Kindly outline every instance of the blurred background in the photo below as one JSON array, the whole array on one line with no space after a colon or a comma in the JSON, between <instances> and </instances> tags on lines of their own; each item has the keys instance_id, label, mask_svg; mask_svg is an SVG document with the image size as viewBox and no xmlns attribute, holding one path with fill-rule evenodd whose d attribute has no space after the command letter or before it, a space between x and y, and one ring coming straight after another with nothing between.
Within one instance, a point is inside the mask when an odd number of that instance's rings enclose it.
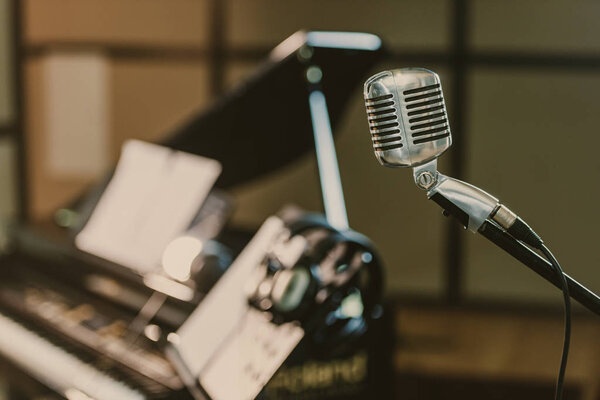
<instances>
[{"instance_id":1,"label":"blurred background","mask_svg":"<svg viewBox=\"0 0 600 400\"><path fill-rule=\"evenodd\" d=\"M454 139L452 148L442 157L440 170L490 191L526 219L553 249L566 272L596 292L600 292L600 254L595 252L600 215L596 211L600 193L597 183L600 168L598 128L600 124L600 3L596 0L327 0L281 1L273 0L0 0L0 216L3 221L44 221L97 180L117 161L122 142L128 137L156 141L253 72L274 46L299 29L363 31L380 35L391 55L371 72L416 65L434 70L441 76ZM437 382L440 388L467 391L491 380L501 390L533 391L550 395L559 357L561 338L561 293L506 254L448 219L413 184L411 171L382 168L373 156L360 86L356 88L337 131L336 143L351 227L374 240L386 262L386 296L398 309L398 330L406 329L406 351L398 350L397 367L406 371L406 383L426 394L424 382ZM308 210L322 211L315 157L307 154L300 162L234 189L236 225L254 229L285 203L294 203ZM591 398L600 381L599 322L579 307L569 374L574 398ZM424 332L437 337L424 353L409 338ZM531 335L539 330L546 333L542 338Z\"/></svg>"}]
</instances>

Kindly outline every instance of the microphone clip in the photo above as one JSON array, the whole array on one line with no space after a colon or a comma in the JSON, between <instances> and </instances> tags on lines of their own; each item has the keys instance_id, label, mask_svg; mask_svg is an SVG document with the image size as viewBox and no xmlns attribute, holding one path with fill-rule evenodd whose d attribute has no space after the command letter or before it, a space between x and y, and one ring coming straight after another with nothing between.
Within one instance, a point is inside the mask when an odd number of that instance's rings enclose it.
<instances>
[{"instance_id":1,"label":"microphone clip","mask_svg":"<svg viewBox=\"0 0 600 400\"><path fill-rule=\"evenodd\" d=\"M500 203L498 199L477 187L470 184L442 174L437 169L437 158L424 164L413 168L413 174L416 185L423 190L427 191L428 198L436 202L444 209L445 213L455 216L465 228L475 233L479 232L486 221L492 221L509 233L515 238L535 248L539 249L543 242L539 236L520 218L508 208Z\"/></svg>"},{"instance_id":2,"label":"microphone clip","mask_svg":"<svg viewBox=\"0 0 600 400\"><path fill-rule=\"evenodd\" d=\"M498 199L486 192L470 184L442 174L437 169L437 158L427 163L413 168L413 174L416 185L421 189L427 191L428 198L435 201L448 213L453 215L458 218L465 228L470 230L475 233L479 231L484 222L494 214L501 206Z\"/></svg>"}]
</instances>

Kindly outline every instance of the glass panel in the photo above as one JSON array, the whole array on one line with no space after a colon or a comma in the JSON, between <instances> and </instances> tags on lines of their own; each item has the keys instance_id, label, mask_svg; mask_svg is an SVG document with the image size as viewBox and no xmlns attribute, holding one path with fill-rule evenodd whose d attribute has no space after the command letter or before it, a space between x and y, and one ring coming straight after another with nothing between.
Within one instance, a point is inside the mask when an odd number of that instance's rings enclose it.
<instances>
[{"instance_id":1,"label":"glass panel","mask_svg":"<svg viewBox=\"0 0 600 400\"><path fill-rule=\"evenodd\" d=\"M45 44L55 42L80 42L136 46L167 47L204 47L208 45L211 19L208 0L157 0L140 2L135 0L97 0L75 1L49 0L27 0L23 6L25 21L25 39L28 44Z\"/></svg>"},{"instance_id":2,"label":"glass panel","mask_svg":"<svg viewBox=\"0 0 600 400\"><path fill-rule=\"evenodd\" d=\"M597 227L600 223L600 215L595 211L600 200L600 190L597 184L600 162L597 155L600 137L597 133L600 119L597 109L600 80L600 73L568 72L510 71L491 69L475 70L470 86L467 179L494 195L529 222L548 244L567 273L596 292L600 291L600 254L594 250L597 245ZM532 272L483 238L464 232L468 236L467 263L468 273L467 288L469 297L510 298L522 300L562 301L558 291Z\"/></svg>"}]
</instances>

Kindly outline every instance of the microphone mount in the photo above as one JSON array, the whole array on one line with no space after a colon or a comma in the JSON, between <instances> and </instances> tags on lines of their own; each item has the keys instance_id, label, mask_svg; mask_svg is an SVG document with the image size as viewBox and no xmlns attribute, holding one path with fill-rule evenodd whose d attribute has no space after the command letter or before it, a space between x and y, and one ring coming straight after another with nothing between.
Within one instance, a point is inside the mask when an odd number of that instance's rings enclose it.
<instances>
[{"instance_id":1,"label":"microphone mount","mask_svg":"<svg viewBox=\"0 0 600 400\"><path fill-rule=\"evenodd\" d=\"M428 198L433 200L448 211L453 213L464 226L476 234L485 221L500 205L499 200L486 192L470 184L442 174L437 171L437 158L425 164L413 168L413 174L416 185L421 189L427 191Z\"/></svg>"}]
</instances>

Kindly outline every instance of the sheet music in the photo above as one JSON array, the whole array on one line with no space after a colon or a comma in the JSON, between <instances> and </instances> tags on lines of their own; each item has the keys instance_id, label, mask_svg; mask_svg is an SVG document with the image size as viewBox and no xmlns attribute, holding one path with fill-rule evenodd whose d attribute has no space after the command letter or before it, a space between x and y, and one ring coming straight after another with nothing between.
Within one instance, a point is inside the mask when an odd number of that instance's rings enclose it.
<instances>
[{"instance_id":1,"label":"sheet music","mask_svg":"<svg viewBox=\"0 0 600 400\"><path fill-rule=\"evenodd\" d=\"M172 150L165 147L131 139L124 144L121 156L114 175L107 187L84 229L78 234L75 240L76 246L80 249L143 273L159 268L162 252L168 243L187 228L209 193L221 171L221 164L215 160Z\"/></svg>"},{"instance_id":2,"label":"sheet music","mask_svg":"<svg viewBox=\"0 0 600 400\"><path fill-rule=\"evenodd\" d=\"M263 224L258 232L224 275L177 332L177 340L173 344L188 372L195 377L213 400L250 400L254 399L304 336L304 330L295 323L275 324L262 312L250 306L248 302L246 287L253 272L276 242L283 229L283 223L278 217L270 217Z\"/></svg>"},{"instance_id":3,"label":"sheet music","mask_svg":"<svg viewBox=\"0 0 600 400\"><path fill-rule=\"evenodd\" d=\"M266 385L275 373L296 347L305 334L300 326L290 323L276 325L268 320L265 313L250 307L237 327L228 340L203 371L199 379L202 386L209 394L213 400L228 400L232 399L247 400L253 400Z\"/></svg>"}]
</instances>

